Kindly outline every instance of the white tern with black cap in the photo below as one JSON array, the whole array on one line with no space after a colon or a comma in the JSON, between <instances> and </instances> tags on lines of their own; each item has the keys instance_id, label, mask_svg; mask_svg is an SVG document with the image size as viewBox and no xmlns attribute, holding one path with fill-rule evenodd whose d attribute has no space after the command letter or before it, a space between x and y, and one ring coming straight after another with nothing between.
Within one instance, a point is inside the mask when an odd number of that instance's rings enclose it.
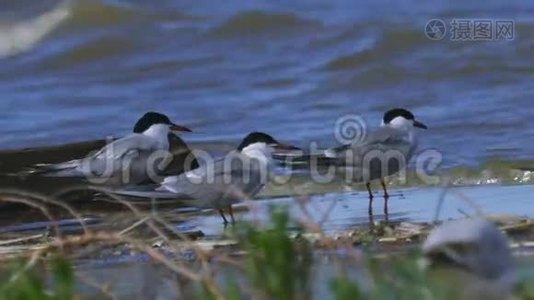
<instances>
[{"instance_id":1,"label":"white tern with black cap","mask_svg":"<svg viewBox=\"0 0 534 300\"><path fill-rule=\"evenodd\" d=\"M32 174L55 177L85 177L93 183L104 183L112 185L122 185L137 184L149 179L150 173L158 170L149 170L150 166L149 158L158 150L169 151L169 132L174 131L181 131L190 132L191 130L186 127L172 123L168 117L160 113L154 112L148 112L141 117L134 126L134 133L114 141L108 144L95 153L83 158L60 163L35 165L31 170L25 172L25 176Z\"/></svg>"},{"instance_id":2,"label":"white tern with black cap","mask_svg":"<svg viewBox=\"0 0 534 300\"><path fill-rule=\"evenodd\" d=\"M285 160L289 165L293 164L298 165L304 161L311 164L334 166L337 175L342 177L348 182L365 182L369 195L369 214L372 214L372 202L373 196L369 183L374 180L380 180L384 191L385 202L384 211L387 215L387 200L389 196L383 178L397 173L405 169L417 146L416 128L427 129L426 125L416 120L414 115L408 110L401 108L395 108L387 111L383 116L381 127L369 132L348 144L328 149L318 154L302 155L288 153L282 154L276 154L276 158Z\"/></svg>"},{"instance_id":3,"label":"white tern with black cap","mask_svg":"<svg viewBox=\"0 0 534 300\"><path fill-rule=\"evenodd\" d=\"M245 137L236 150L231 152L224 157L212 161L203 165L196 169L174 176L165 177L162 183L148 191L145 187L141 187L123 190L114 190L115 194L138 197L151 198L189 198L193 200L184 200L184 203L195 207L210 208L218 210L225 224L229 223L224 215L224 209L228 210L232 223L234 220L232 204L249 199L257 194L270 179L273 165L272 153L276 149L298 150L296 147L280 143L269 135L261 132L252 132Z\"/></svg>"}]
</instances>

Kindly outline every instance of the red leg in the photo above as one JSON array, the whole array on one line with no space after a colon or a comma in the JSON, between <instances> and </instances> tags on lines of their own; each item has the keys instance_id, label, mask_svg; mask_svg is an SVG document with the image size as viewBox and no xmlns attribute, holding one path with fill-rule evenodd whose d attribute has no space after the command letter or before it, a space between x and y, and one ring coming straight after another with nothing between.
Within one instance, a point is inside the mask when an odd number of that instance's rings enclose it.
<instances>
[{"instance_id":1,"label":"red leg","mask_svg":"<svg viewBox=\"0 0 534 300\"><path fill-rule=\"evenodd\" d=\"M372 199L374 197L371 189L371 184L372 183L368 182L367 181L366 186L369 196L369 198Z\"/></svg>"},{"instance_id":2,"label":"red leg","mask_svg":"<svg viewBox=\"0 0 534 300\"><path fill-rule=\"evenodd\" d=\"M228 222L224 214L224 211L221 209L219 209L219 212L223 220L223 224L226 226L228 223Z\"/></svg>"},{"instance_id":3,"label":"red leg","mask_svg":"<svg viewBox=\"0 0 534 300\"><path fill-rule=\"evenodd\" d=\"M233 213L232 205L229 205L228 209L229 213L229 214L231 218L232 225L236 224L235 223L235 221Z\"/></svg>"},{"instance_id":4,"label":"red leg","mask_svg":"<svg viewBox=\"0 0 534 300\"><path fill-rule=\"evenodd\" d=\"M379 181L381 181L381 184L384 192L384 196L385 198L389 198L389 193L388 195L386 184L383 178Z\"/></svg>"},{"instance_id":5,"label":"red leg","mask_svg":"<svg viewBox=\"0 0 534 300\"><path fill-rule=\"evenodd\" d=\"M372 184L369 182L367 182L366 185L367 190L369 194L369 200L368 211L369 215L372 215L372 206L373 198L374 198L370 185Z\"/></svg>"}]
</instances>

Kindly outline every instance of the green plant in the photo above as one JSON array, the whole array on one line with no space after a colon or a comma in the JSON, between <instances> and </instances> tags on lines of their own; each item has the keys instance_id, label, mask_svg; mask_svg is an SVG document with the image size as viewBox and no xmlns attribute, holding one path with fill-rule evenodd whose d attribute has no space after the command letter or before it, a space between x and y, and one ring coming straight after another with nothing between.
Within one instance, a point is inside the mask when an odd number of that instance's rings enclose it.
<instances>
[{"instance_id":1,"label":"green plant","mask_svg":"<svg viewBox=\"0 0 534 300\"><path fill-rule=\"evenodd\" d=\"M242 279L241 283L247 286L246 290L253 294L255 299L277 299L282 300L309 299L309 276L312 263L312 251L306 242L293 239L289 235L290 225L289 215L285 208L276 208L271 211L272 225L266 229L261 229L251 224L242 224L236 228L235 233L237 238L247 253L244 264L243 272L235 273L235 278L227 278L225 297L232 300L247 299L252 295L246 295L240 287L236 278ZM205 299L215 298L213 294L206 296L211 293L204 286L203 293ZM295 229L300 233L300 228Z\"/></svg>"},{"instance_id":2,"label":"green plant","mask_svg":"<svg viewBox=\"0 0 534 300\"><path fill-rule=\"evenodd\" d=\"M0 288L0 299L13 300L69 300L74 298L74 274L71 264L64 258L59 256L54 258L51 262L53 279L52 278L51 288L48 288L44 278L38 276L39 272L33 268L25 270L24 265L20 262L14 262L9 269L12 279L2 284Z\"/></svg>"},{"instance_id":3,"label":"green plant","mask_svg":"<svg viewBox=\"0 0 534 300\"><path fill-rule=\"evenodd\" d=\"M299 299L307 299L308 284L312 255L311 250L305 245L296 243L288 234L289 226L289 215L286 209L279 208L271 210L272 227L266 230L260 230L251 226L246 227L245 234L240 236L240 241L249 253L246 264L247 273L253 286L258 294L263 296L268 299L278 299L282 300Z\"/></svg>"}]
</instances>

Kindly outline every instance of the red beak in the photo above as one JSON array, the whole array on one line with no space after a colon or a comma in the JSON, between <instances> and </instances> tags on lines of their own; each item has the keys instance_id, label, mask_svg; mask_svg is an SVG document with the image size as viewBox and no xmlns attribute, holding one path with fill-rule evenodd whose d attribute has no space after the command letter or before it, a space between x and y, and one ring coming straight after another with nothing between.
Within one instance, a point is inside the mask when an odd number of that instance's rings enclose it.
<instances>
[{"instance_id":1,"label":"red beak","mask_svg":"<svg viewBox=\"0 0 534 300\"><path fill-rule=\"evenodd\" d=\"M277 143L274 147L275 149L280 150L301 150L301 149L295 146L287 144L281 143Z\"/></svg>"},{"instance_id":2,"label":"red beak","mask_svg":"<svg viewBox=\"0 0 534 300\"><path fill-rule=\"evenodd\" d=\"M184 126L173 124L171 124L170 129L173 131L188 132L192 132L192 130Z\"/></svg>"}]
</instances>

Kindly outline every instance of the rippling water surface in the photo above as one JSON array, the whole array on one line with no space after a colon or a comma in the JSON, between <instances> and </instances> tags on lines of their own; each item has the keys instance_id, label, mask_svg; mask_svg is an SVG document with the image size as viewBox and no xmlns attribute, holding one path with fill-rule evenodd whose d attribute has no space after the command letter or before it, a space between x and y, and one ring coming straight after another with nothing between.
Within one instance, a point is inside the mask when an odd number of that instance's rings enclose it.
<instances>
[{"instance_id":1,"label":"rippling water surface","mask_svg":"<svg viewBox=\"0 0 534 300\"><path fill-rule=\"evenodd\" d=\"M57 145L127 134L141 114L150 110L164 112L176 122L192 128L197 133L184 136L185 141L198 145L224 145L226 150L249 131L260 130L301 146L314 141L325 147L335 144L334 125L337 119L348 114L359 114L370 127L378 126L384 110L398 106L408 108L431 129L420 133L420 150L437 149L443 154L444 164L458 185L474 185L486 183L533 183L534 172L520 169L534 167L534 105L534 2L530 0L506 1L420 1L288 0L209 1L177 0L74 0L62 3L55 0L0 0L0 150ZM318 222L326 209L331 214L321 227L327 232L341 231L388 218L392 222L433 220L442 189L434 187L393 189L388 215L382 214L382 198L374 202L374 221L367 216L367 192L344 192L337 186L314 195L307 205L311 215L305 214L291 196L259 202L260 212L238 212L238 220L252 220L259 216L265 219L270 205L289 205L291 213L298 219L310 217ZM440 218L455 218L481 211L491 214L534 215L530 199L534 185L463 187L451 189L445 199ZM453 19L513 20L515 24L514 39L510 41L473 41L429 40L424 33L425 24L436 17L448 23ZM117 288L123 296L138 292L144 279L121 276L126 271L139 275L149 274L145 265L131 264L87 271L106 281L118 272ZM185 225L200 230L209 237L220 237L224 231L217 214L192 218ZM27 220L13 223L11 212L4 211L0 231L42 231L44 227L25 211L17 216L28 216ZM107 219L121 219L119 213L109 211L99 202L91 202L91 218L97 226L115 224ZM287 196L294 188L269 186L262 196ZM311 194L314 187L305 184L300 187ZM56 181L42 186L57 186ZM166 278L159 274L154 279ZM331 271L317 273L329 275Z\"/></svg>"},{"instance_id":2,"label":"rippling water surface","mask_svg":"<svg viewBox=\"0 0 534 300\"><path fill-rule=\"evenodd\" d=\"M0 61L0 148L7 149L58 144L126 134L140 115L148 110L161 110L200 133L184 137L192 142L215 141L233 142L252 130L263 130L283 139L302 144L315 140L326 146L334 143L333 126L337 117L356 112L365 118L370 126L378 125L382 112L393 106L407 107L432 128L421 135L421 149L436 148L443 151L447 166L477 165L495 155L507 159L532 158L533 117L534 41L533 35L534 2L528 1L442 1L430 4L412 0L394 1L225 1L224 5L216 1L74 1L62 4L54 1L14 1L0 0L0 40L6 50ZM437 17L448 22L454 18L511 19L515 21L515 40L509 41L432 41L425 37L424 28L427 20ZM8 35L15 28L19 28L15 38Z\"/></svg>"}]
</instances>

